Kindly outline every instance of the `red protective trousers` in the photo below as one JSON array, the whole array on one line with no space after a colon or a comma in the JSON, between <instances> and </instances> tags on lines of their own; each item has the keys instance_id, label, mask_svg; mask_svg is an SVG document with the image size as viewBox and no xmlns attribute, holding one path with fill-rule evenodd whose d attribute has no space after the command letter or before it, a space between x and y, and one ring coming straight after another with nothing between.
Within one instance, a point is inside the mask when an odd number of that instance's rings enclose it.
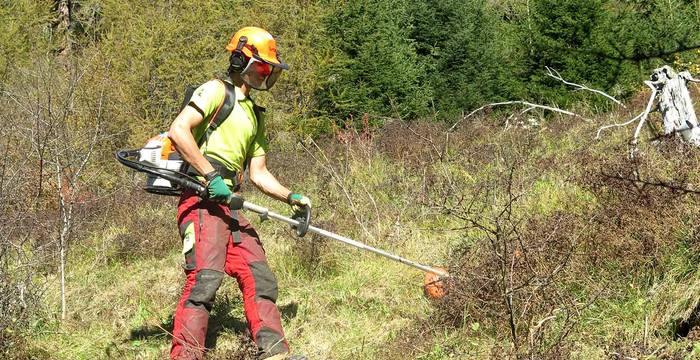
<instances>
[{"instance_id":1,"label":"red protective trousers","mask_svg":"<svg viewBox=\"0 0 700 360\"><path fill-rule=\"evenodd\" d=\"M186 279L174 318L173 341L170 355L172 359L202 359L205 348L205 339L210 311L213 305L216 292L222 281L225 274L235 277L242 292L244 310L250 332L258 348L261 358L288 352L288 346L281 326L280 315L276 306L277 292L277 280L267 264L265 253L256 231L238 211L232 211L227 207L201 198L190 192L186 192L182 195L178 208L178 223L184 247Z\"/></svg>"}]
</instances>

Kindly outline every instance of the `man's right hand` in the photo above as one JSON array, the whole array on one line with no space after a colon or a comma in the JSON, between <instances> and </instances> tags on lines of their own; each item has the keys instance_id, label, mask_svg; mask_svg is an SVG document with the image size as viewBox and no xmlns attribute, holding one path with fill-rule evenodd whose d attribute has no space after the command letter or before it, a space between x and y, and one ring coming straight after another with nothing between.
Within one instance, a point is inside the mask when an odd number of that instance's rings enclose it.
<instances>
[{"instance_id":1,"label":"man's right hand","mask_svg":"<svg viewBox=\"0 0 700 360\"><path fill-rule=\"evenodd\" d=\"M225 183L222 177L217 173L213 174L207 174L207 181L208 179L207 188L210 199L219 203L226 203L226 202L232 194L229 188Z\"/></svg>"}]
</instances>

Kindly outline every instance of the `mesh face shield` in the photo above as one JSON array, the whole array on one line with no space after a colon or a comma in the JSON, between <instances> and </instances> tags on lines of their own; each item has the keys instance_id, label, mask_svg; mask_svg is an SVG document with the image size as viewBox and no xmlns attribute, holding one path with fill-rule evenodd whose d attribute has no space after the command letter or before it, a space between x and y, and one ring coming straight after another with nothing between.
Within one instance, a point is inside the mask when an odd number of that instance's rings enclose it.
<instances>
[{"instance_id":1,"label":"mesh face shield","mask_svg":"<svg viewBox=\"0 0 700 360\"><path fill-rule=\"evenodd\" d=\"M251 87L257 90L269 90L275 83L278 79L282 71L282 68L264 61L255 57L251 57L247 65L240 75L244 82Z\"/></svg>"}]
</instances>

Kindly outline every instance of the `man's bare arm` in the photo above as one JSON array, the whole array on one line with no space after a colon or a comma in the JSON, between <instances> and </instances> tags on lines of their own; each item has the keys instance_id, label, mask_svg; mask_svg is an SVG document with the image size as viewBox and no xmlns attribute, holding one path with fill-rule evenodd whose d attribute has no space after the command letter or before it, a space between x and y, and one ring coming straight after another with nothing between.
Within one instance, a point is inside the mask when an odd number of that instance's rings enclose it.
<instances>
[{"instance_id":1,"label":"man's bare arm","mask_svg":"<svg viewBox=\"0 0 700 360\"><path fill-rule=\"evenodd\" d=\"M175 119L171 125L168 134L169 138L173 141L178 151L186 162L190 164L200 175L205 175L215 170L201 153L192 134L192 130L203 121L202 115L194 108L190 106L186 106Z\"/></svg>"},{"instance_id":2,"label":"man's bare arm","mask_svg":"<svg viewBox=\"0 0 700 360\"><path fill-rule=\"evenodd\" d=\"M251 157L249 169L249 176L252 183L262 192L271 197L281 201L286 202L288 197L291 192L287 188L280 184L278 180L270 173L266 166L266 156Z\"/></svg>"}]
</instances>

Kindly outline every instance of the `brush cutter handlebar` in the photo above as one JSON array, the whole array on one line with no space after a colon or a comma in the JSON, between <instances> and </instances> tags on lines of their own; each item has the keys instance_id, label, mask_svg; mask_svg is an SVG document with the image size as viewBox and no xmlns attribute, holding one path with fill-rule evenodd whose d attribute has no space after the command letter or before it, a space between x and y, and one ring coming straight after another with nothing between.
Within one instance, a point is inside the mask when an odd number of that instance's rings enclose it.
<instances>
[{"instance_id":1,"label":"brush cutter handlebar","mask_svg":"<svg viewBox=\"0 0 700 360\"><path fill-rule=\"evenodd\" d=\"M301 210L294 213L292 219L296 220L300 223L295 227L296 235L303 238L308 231L310 225L311 215L311 208L307 205L303 206Z\"/></svg>"}]
</instances>

